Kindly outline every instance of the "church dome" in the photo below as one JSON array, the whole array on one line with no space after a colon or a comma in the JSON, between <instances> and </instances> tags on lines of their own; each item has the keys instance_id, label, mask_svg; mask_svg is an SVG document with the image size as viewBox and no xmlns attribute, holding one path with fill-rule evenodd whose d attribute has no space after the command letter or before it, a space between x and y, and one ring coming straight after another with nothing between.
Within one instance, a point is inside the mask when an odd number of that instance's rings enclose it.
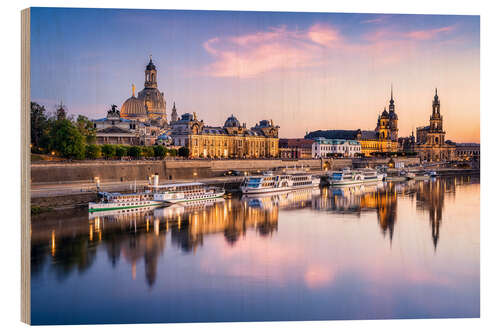
<instances>
[{"instance_id":1,"label":"church dome","mask_svg":"<svg viewBox=\"0 0 500 333\"><path fill-rule=\"evenodd\" d=\"M240 127L240 123L236 117L233 116L235 115L230 115L232 116L228 117L224 125L224 127Z\"/></svg>"},{"instance_id":2,"label":"church dome","mask_svg":"<svg viewBox=\"0 0 500 333\"><path fill-rule=\"evenodd\" d=\"M123 104L121 110L121 116L125 118L146 117L147 117L147 113L142 100L139 99L134 96L132 96L126 100Z\"/></svg>"}]
</instances>

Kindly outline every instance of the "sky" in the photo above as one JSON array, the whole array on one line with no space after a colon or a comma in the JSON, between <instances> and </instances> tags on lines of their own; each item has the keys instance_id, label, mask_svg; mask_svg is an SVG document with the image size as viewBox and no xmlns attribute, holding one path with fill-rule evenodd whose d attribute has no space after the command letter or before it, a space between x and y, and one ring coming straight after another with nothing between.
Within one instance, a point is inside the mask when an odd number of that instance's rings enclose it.
<instances>
[{"instance_id":1,"label":"sky","mask_svg":"<svg viewBox=\"0 0 500 333\"><path fill-rule=\"evenodd\" d=\"M144 70L151 54L158 71L158 88L165 94L168 116L174 100L179 114L195 112L207 125L220 126L231 113L249 127L263 119L271 119L280 126L280 137L302 137L309 131L324 129L374 129L378 116L388 104L392 84L399 123L399 136L408 136L415 127L428 125L435 88L439 94L446 138L459 142L480 142L480 57L479 16L323 13L139 10L51 8L33 8L31 14L31 98L51 111L62 101L70 114L83 114L92 119L104 117L111 104L121 105L132 93L132 83L140 90L144 87Z\"/></svg>"}]
</instances>

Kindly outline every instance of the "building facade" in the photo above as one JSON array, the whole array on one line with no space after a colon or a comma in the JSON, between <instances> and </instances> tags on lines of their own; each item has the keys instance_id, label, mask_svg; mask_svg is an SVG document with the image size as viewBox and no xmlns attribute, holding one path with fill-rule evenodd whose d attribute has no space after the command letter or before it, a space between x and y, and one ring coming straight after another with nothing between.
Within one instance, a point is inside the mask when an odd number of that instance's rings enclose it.
<instances>
[{"instance_id":1,"label":"building facade","mask_svg":"<svg viewBox=\"0 0 500 333\"><path fill-rule=\"evenodd\" d=\"M478 143L457 143L456 146L456 158L460 160L469 161L479 161L480 159L480 144Z\"/></svg>"},{"instance_id":2,"label":"building facade","mask_svg":"<svg viewBox=\"0 0 500 333\"><path fill-rule=\"evenodd\" d=\"M202 120L198 120L196 113L191 114L187 113L182 115L179 120L171 123L171 130L170 135L175 146L182 146L188 148L189 152L189 157L194 158L275 158L279 156L278 143L278 132L279 126L275 126L272 120L263 120L250 129L247 128L245 123L241 124L236 117L232 115L227 119L224 125L220 127L206 126Z\"/></svg>"},{"instance_id":3,"label":"building facade","mask_svg":"<svg viewBox=\"0 0 500 333\"><path fill-rule=\"evenodd\" d=\"M395 103L393 97L393 92L391 86L391 97L389 103L389 113L384 107L384 110L379 116L374 130L363 130L359 129L355 130L320 130L308 133L304 138L308 139L323 138L333 140L353 140L358 141L361 146L361 154L365 156L371 156L382 153L386 154L398 151L398 117L395 111Z\"/></svg>"},{"instance_id":4,"label":"building facade","mask_svg":"<svg viewBox=\"0 0 500 333\"><path fill-rule=\"evenodd\" d=\"M422 160L431 161L438 161L453 160L455 157L456 146L450 141L445 141L445 135L446 133L443 128L443 118L440 111L440 101L437 92L437 87L436 89L434 98L432 104L432 112L429 121L429 125L420 127L417 128L416 138L413 150L419 155Z\"/></svg>"},{"instance_id":5,"label":"building facade","mask_svg":"<svg viewBox=\"0 0 500 333\"><path fill-rule=\"evenodd\" d=\"M279 154L280 158L285 159L308 159L312 158L312 146L315 140L307 139L300 139L302 138L294 139L287 139L283 138L279 140Z\"/></svg>"},{"instance_id":6,"label":"building facade","mask_svg":"<svg viewBox=\"0 0 500 333\"><path fill-rule=\"evenodd\" d=\"M360 155L362 150L361 144L358 141L354 140L332 139L328 139L320 137L315 139L312 145L312 154L314 158L333 157L355 157Z\"/></svg>"},{"instance_id":7,"label":"building facade","mask_svg":"<svg viewBox=\"0 0 500 333\"><path fill-rule=\"evenodd\" d=\"M135 120L126 119L120 116L120 112L115 105L112 105L110 110L107 111L107 117L95 120L93 120L94 127L96 131L96 144L112 144L135 145L152 145L155 143L156 139L159 134L160 128Z\"/></svg>"}]
</instances>

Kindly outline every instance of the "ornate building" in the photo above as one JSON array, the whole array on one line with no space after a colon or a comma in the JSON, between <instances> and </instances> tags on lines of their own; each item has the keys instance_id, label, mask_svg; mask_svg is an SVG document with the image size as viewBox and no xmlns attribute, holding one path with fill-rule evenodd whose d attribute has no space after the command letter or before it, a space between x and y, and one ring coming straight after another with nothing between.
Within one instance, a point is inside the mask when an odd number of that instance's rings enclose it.
<instances>
[{"instance_id":1,"label":"ornate building","mask_svg":"<svg viewBox=\"0 0 500 333\"><path fill-rule=\"evenodd\" d=\"M385 108L381 115L379 115L375 129L374 131L357 129L358 130L320 130L308 133L305 137L306 139L323 138L330 139L353 140L357 140L361 145L361 153L366 156L370 156L379 153L383 153L398 152L398 117L395 111L395 105L393 97L393 92L391 86L391 98L389 102L389 113Z\"/></svg>"},{"instance_id":2,"label":"ornate building","mask_svg":"<svg viewBox=\"0 0 500 333\"><path fill-rule=\"evenodd\" d=\"M180 120L171 123L171 135L174 146L183 146L189 149L189 157L196 158L204 158L208 157L217 158L265 158L278 157L278 132L279 126L275 126L272 121L263 120L250 129L247 128L245 123L241 124L236 117L232 115L227 119L223 127L206 126L202 120L198 120L196 113L191 114L187 113L181 116Z\"/></svg>"},{"instance_id":3,"label":"ornate building","mask_svg":"<svg viewBox=\"0 0 500 333\"><path fill-rule=\"evenodd\" d=\"M416 139L413 150L423 159L429 161L435 161L450 160L454 159L455 155L456 146L449 142L445 141L445 135L446 133L443 129L443 118L440 112L440 101L437 92L437 87L436 89L434 98L432 104L432 112L428 126L418 127Z\"/></svg>"},{"instance_id":4,"label":"ornate building","mask_svg":"<svg viewBox=\"0 0 500 333\"><path fill-rule=\"evenodd\" d=\"M165 126L167 120L166 103L163 92L159 92L157 81L157 70L150 55L150 60L145 70L145 78L144 89L139 92L137 97L135 97L135 86L133 86L132 92L132 96L123 103L121 110L121 116L127 119L142 121L153 120Z\"/></svg>"},{"instance_id":5,"label":"ornate building","mask_svg":"<svg viewBox=\"0 0 500 333\"><path fill-rule=\"evenodd\" d=\"M155 142L160 130L158 127L135 120L128 119L121 117L121 113L116 107L116 105L112 105L110 110L107 111L107 117L99 119L93 121L96 132L96 144L112 144L135 145L153 145Z\"/></svg>"}]
</instances>

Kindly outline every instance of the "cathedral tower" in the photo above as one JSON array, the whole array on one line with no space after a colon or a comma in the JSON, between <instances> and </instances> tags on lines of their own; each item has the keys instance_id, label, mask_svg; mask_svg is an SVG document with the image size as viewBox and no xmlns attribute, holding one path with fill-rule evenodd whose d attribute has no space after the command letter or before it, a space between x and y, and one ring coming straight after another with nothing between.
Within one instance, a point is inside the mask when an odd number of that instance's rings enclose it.
<instances>
[{"instance_id":1,"label":"cathedral tower","mask_svg":"<svg viewBox=\"0 0 500 333\"><path fill-rule=\"evenodd\" d=\"M395 111L395 105L393 97L393 89L391 84L391 98L389 102L389 119L390 135L390 139L394 141L397 141L398 137L398 117Z\"/></svg>"},{"instance_id":2,"label":"cathedral tower","mask_svg":"<svg viewBox=\"0 0 500 333\"><path fill-rule=\"evenodd\" d=\"M428 144L429 143L436 145L443 145L444 143L445 132L443 130L443 119L440 113L440 101L437 92L437 88L436 88L434 97L432 105L432 113L430 119L429 133L427 135Z\"/></svg>"},{"instance_id":3,"label":"cathedral tower","mask_svg":"<svg viewBox=\"0 0 500 333\"><path fill-rule=\"evenodd\" d=\"M146 65L145 76L145 85L144 83L145 88L157 88L157 73L156 68L152 61L152 56L150 56L150 60L147 66Z\"/></svg>"}]
</instances>

